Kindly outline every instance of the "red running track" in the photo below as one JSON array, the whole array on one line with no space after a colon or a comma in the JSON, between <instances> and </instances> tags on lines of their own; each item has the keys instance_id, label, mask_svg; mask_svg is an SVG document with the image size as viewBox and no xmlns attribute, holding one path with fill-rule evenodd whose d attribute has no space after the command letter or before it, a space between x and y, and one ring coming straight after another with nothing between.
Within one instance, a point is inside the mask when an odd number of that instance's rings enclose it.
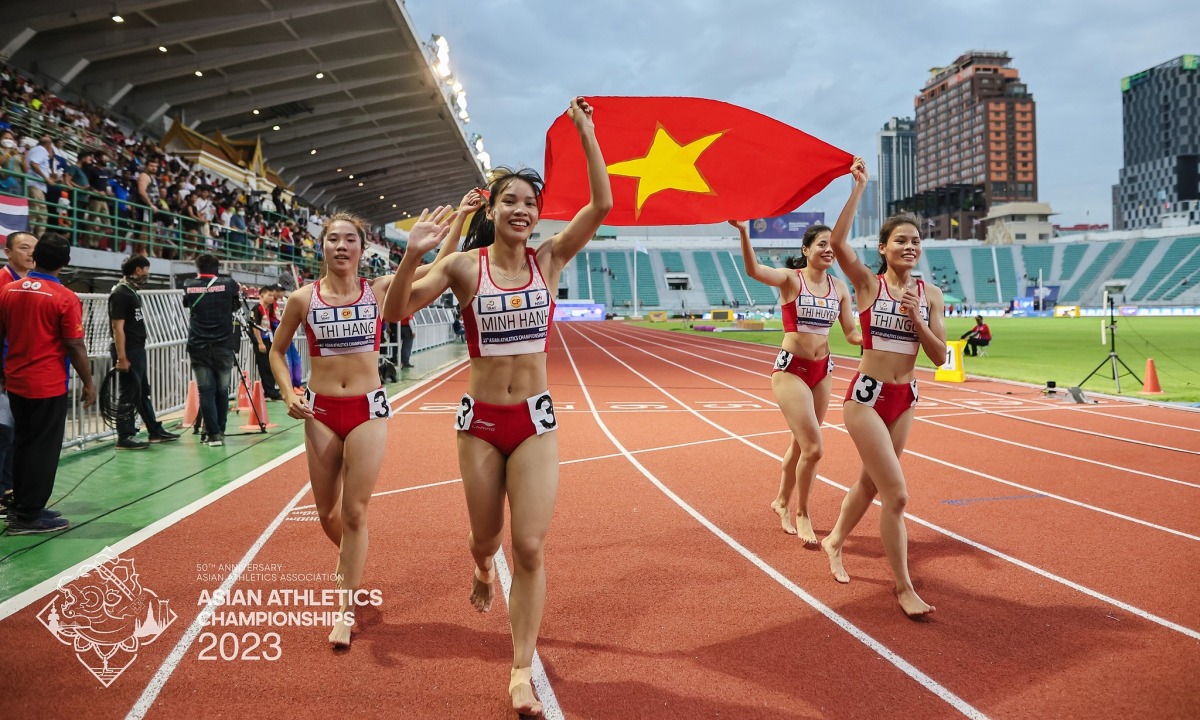
<instances>
[{"instance_id":1,"label":"red running track","mask_svg":"<svg viewBox=\"0 0 1200 720\"><path fill-rule=\"evenodd\" d=\"M769 505L778 484L778 460L789 440L768 385L773 348L604 323L559 326L550 358L550 383L560 422L562 481L546 555L550 592L539 650L538 688L552 718L1030 717L1195 717L1200 706L1200 586L1200 414L1111 399L1086 407L1053 403L1026 386L983 380L938 385L922 372L922 400L904 464L910 487L910 564L920 592L939 609L928 622L909 622L895 602L873 511L845 547L851 585L833 583L824 556L781 532ZM209 612L328 609L269 605L270 590L322 590L330 585L309 575L333 572L335 552L312 519L303 457L291 460L127 550L145 585L169 600L179 619L106 689L35 619L45 597L2 621L6 668L0 683L0 716L155 717L245 716L281 711L297 717L513 717L505 691L510 652L505 605L478 616L466 602L471 569L451 421L467 375L461 365L399 399L383 475L371 506L371 548L365 583L383 602L360 612L353 648L342 654L328 650L325 628L266 624L216 627L202 623ZM840 404L854 361L839 358L812 512L819 534L827 533L860 464L841 422ZM209 607L202 594L225 584L244 605ZM240 562L253 563L241 577L227 571ZM279 637L246 651L269 632Z\"/></svg>"}]
</instances>

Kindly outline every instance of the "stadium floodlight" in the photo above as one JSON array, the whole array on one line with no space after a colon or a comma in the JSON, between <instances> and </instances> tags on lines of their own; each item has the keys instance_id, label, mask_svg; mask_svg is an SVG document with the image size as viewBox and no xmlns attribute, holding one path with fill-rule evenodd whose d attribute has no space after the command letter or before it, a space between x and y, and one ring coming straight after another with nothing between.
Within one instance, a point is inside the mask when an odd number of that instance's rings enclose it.
<instances>
[{"instance_id":1,"label":"stadium floodlight","mask_svg":"<svg viewBox=\"0 0 1200 720\"><path fill-rule=\"evenodd\" d=\"M124 19L121 15L114 10L111 16L112 21L115 23L123 23Z\"/></svg>"},{"instance_id":2,"label":"stadium floodlight","mask_svg":"<svg viewBox=\"0 0 1200 720\"><path fill-rule=\"evenodd\" d=\"M317 154L317 150L314 148L310 150L310 155L314 155Z\"/></svg>"},{"instance_id":3,"label":"stadium floodlight","mask_svg":"<svg viewBox=\"0 0 1200 720\"><path fill-rule=\"evenodd\" d=\"M434 35L432 39L433 50L437 60L433 68L438 75L443 79L450 77L451 73L449 57L449 50L448 41L442 36Z\"/></svg>"},{"instance_id":4,"label":"stadium floodlight","mask_svg":"<svg viewBox=\"0 0 1200 720\"><path fill-rule=\"evenodd\" d=\"M160 52L164 53L168 52L167 47L163 46L160 45L158 49L159 49Z\"/></svg>"},{"instance_id":5,"label":"stadium floodlight","mask_svg":"<svg viewBox=\"0 0 1200 720\"><path fill-rule=\"evenodd\" d=\"M315 78L319 80L324 78L324 74L323 72L320 72L316 73Z\"/></svg>"},{"instance_id":6,"label":"stadium floodlight","mask_svg":"<svg viewBox=\"0 0 1200 720\"><path fill-rule=\"evenodd\" d=\"M280 126L278 125L273 125L272 128L273 131L277 131L280 130Z\"/></svg>"},{"instance_id":7,"label":"stadium floodlight","mask_svg":"<svg viewBox=\"0 0 1200 720\"><path fill-rule=\"evenodd\" d=\"M261 112L257 109L253 109L255 110L252 110L252 114L257 115L261 114L259 113Z\"/></svg>"},{"instance_id":8,"label":"stadium floodlight","mask_svg":"<svg viewBox=\"0 0 1200 720\"><path fill-rule=\"evenodd\" d=\"M365 184L361 181L357 183L358 188L359 187L361 187Z\"/></svg>"},{"instance_id":9,"label":"stadium floodlight","mask_svg":"<svg viewBox=\"0 0 1200 720\"><path fill-rule=\"evenodd\" d=\"M198 77L203 77L203 72L198 69L194 71L195 76Z\"/></svg>"},{"instance_id":10,"label":"stadium floodlight","mask_svg":"<svg viewBox=\"0 0 1200 720\"><path fill-rule=\"evenodd\" d=\"M380 200L384 200L385 198L385 196L384 195L380 195L379 198Z\"/></svg>"}]
</instances>

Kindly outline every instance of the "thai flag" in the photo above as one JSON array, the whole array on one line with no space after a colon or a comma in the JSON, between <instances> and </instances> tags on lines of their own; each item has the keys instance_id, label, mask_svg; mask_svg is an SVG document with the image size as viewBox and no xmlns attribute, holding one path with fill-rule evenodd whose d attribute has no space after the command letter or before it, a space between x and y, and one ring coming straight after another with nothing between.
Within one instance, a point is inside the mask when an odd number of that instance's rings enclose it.
<instances>
[{"instance_id":1,"label":"thai flag","mask_svg":"<svg viewBox=\"0 0 1200 720\"><path fill-rule=\"evenodd\" d=\"M8 235L15 232L29 231L28 201L24 198L0 195L0 241L6 241Z\"/></svg>"}]
</instances>

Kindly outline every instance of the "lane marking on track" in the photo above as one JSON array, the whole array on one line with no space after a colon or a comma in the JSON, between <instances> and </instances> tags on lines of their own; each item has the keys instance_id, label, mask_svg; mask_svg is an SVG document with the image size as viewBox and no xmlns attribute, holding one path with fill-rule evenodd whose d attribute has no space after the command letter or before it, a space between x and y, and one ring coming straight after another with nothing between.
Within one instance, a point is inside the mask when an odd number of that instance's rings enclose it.
<instances>
[{"instance_id":1,"label":"lane marking on track","mask_svg":"<svg viewBox=\"0 0 1200 720\"><path fill-rule=\"evenodd\" d=\"M539 652L535 649L532 661L532 683L539 700L543 706L543 717L549 720L561 720L564 716L545 670ZM506 561L502 546L493 557L494 563L502 588L505 604L508 606L512 577Z\"/></svg>"},{"instance_id":2,"label":"lane marking on track","mask_svg":"<svg viewBox=\"0 0 1200 720\"><path fill-rule=\"evenodd\" d=\"M56 590L59 578L76 576L83 568L97 565L121 554L194 514L211 504L305 452L302 436L299 444L275 458L163 518L129 535L112 545L32 587L0 603L0 622L39 599ZM458 364L466 364L464 360L440 368L431 375L404 389L389 398L391 403L431 383L438 378L440 373L448 372ZM422 396L434 388L430 388L416 397Z\"/></svg>"},{"instance_id":3,"label":"lane marking on track","mask_svg":"<svg viewBox=\"0 0 1200 720\"><path fill-rule=\"evenodd\" d=\"M907 512L905 518L981 551L992 555L1045 578L1063 585L1102 602L1108 603L1144 619L1200 641L1200 632L1186 627L1062 577L930 522ZM782 456L747 440L696 412L699 419L781 463ZM584 338L669 397L669 393L638 372L588 337ZM850 488L818 473L816 479L848 493ZM624 343L611 336L604 336L644 353L652 354L642 348ZM689 372L698 373L685 366L665 361ZM714 379L708 381L732 387ZM883 507L878 499L872 504Z\"/></svg>"},{"instance_id":4,"label":"lane marking on track","mask_svg":"<svg viewBox=\"0 0 1200 720\"><path fill-rule=\"evenodd\" d=\"M1076 461L1085 462L1121 472L1139 475L1175 484L1196 488L1200 488L1200 484L1188 482L1135 469L1118 466L1108 463L1080 456L1071 455L1048 449L1032 446L1026 444L997 437L934 421L930 416L918 417L916 419L927 424L955 431L985 439L994 442L1030 449Z\"/></svg>"},{"instance_id":5,"label":"lane marking on track","mask_svg":"<svg viewBox=\"0 0 1200 720\"><path fill-rule=\"evenodd\" d=\"M592 415L600 428L613 444L642 475L678 506L736 552L774 580L842 629L962 714L970 718L987 718L984 714L807 592L725 532L692 507L660 481L628 451L609 429L598 411ZM578 330L580 336L604 352L672 400L683 403ZM561 334L565 351L589 406L595 409L595 405L567 344L565 330ZM714 423L710 423L733 438L749 443Z\"/></svg>"},{"instance_id":6,"label":"lane marking on track","mask_svg":"<svg viewBox=\"0 0 1200 720\"><path fill-rule=\"evenodd\" d=\"M170 652L126 716L126 720L139 720L144 717L174 671L211 618L219 604L218 598L225 597L261 549L282 523L308 489L306 484L292 498L257 539L206 604Z\"/></svg>"},{"instance_id":7,"label":"lane marking on track","mask_svg":"<svg viewBox=\"0 0 1200 720\"><path fill-rule=\"evenodd\" d=\"M639 454L684 448L713 443L731 441L730 436L712 439L662 446L631 451L635 454ZM463 478L456 478L417 486L413 486L373 493L371 497L375 498L446 485L460 483ZM559 465L566 465L625 457L620 453L613 453L604 455L560 461ZM790 430L778 430L744 435L743 437L761 437L773 435L790 434ZM295 511L316 509L316 505L302 505L294 508Z\"/></svg>"},{"instance_id":8,"label":"lane marking on track","mask_svg":"<svg viewBox=\"0 0 1200 720\"><path fill-rule=\"evenodd\" d=\"M718 345L735 343L753 351L765 360L775 358L778 351L762 344L733 339L712 340L684 334L671 336L672 340L679 339L678 345L686 345L731 355L745 359L745 354L731 352ZM1093 415L1101 418L1154 425L1193 432L1200 432L1200 427L1177 425L1109 414L1085 407L1052 403L1038 398L1025 398L1024 401L1051 409ZM1137 398L1107 396L1094 393L1113 401L1105 410L1121 410L1141 408L1153 408L1183 412L1197 412L1188 408L1171 407ZM1036 391L1037 386L1017 381L981 376L970 376L972 380L1015 386ZM1010 397L993 391L965 387L953 389L962 392L995 396L1001 398ZM662 337L662 331L645 328L629 327L640 337ZM918 367L917 372L932 373L931 369ZM840 355L834 357L853 361L857 359Z\"/></svg>"},{"instance_id":9,"label":"lane marking on track","mask_svg":"<svg viewBox=\"0 0 1200 720\"><path fill-rule=\"evenodd\" d=\"M1108 463L1099 462L1080 456L1063 453L1040 447L1003 439L989 435L982 435L969 430L951 425L938 423L927 420L927 416L916 414L915 419L962 433L976 436L997 442L1017 446L1033 451L1057 456L1086 463L1094 464L1122 472L1127 472L1131 474L1140 475L1173 483L1196 487L1200 487L1188 482ZM757 371L752 370L728 363L721 360L690 352L682 349L676 345L665 345L661 343L651 342L649 344L669 349L718 365L743 372L759 375ZM942 400L936 402L947 404L976 415L983 415L990 414L976 408L957 404L951 401ZM716 380L711 380L727 387L737 390L746 396L766 402L770 402L749 392ZM642 348L626 343L621 343L647 353L664 362L681 367L685 367L660 356L650 353ZM1110 514L1114 513L1072 500L1062 498L1051 494L1052 497ZM996 479L991 476L983 476L1007 484L1012 484L1008 481ZM1147 524L1147 521L1133 519L1136 523ZM688 369L694 374L707 378L707 376ZM1178 533L1181 532L1166 528L1167 532ZM1012 417L1011 419L1023 421L1024 418ZM1031 489L1024 486L1016 485L1022 489ZM1125 518L1126 516L1114 514L1118 517ZM1035 492L1043 492L1036 489L1031 490ZM1150 523L1151 527L1160 527ZM771 403L775 407L779 406L775 403ZM940 460L932 460L936 462L944 462ZM1184 534L1189 538L1195 537ZM835 409L832 404L830 410ZM909 451L916 455L916 451ZM1010 416L1000 414L1005 417Z\"/></svg>"}]
</instances>

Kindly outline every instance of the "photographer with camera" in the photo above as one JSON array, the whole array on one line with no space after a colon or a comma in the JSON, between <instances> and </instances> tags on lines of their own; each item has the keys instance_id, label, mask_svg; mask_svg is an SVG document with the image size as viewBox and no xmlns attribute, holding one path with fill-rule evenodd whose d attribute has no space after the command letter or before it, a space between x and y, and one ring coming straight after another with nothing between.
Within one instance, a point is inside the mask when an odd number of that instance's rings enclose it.
<instances>
[{"instance_id":1,"label":"photographer with camera","mask_svg":"<svg viewBox=\"0 0 1200 720\"><path fill-rule=\"evenodd\" d=\"M234 313L242 313L239 284L230 277L219 275L219 259L212 254L201 254L196 258L197 276L183 282L184 294L183 302L190 314L187 349L198 388L200 409L204 428L203 443L211 447L223 446L228 411L230 378L239 339L233 330Z\"/></svg>"}]
</instances>

